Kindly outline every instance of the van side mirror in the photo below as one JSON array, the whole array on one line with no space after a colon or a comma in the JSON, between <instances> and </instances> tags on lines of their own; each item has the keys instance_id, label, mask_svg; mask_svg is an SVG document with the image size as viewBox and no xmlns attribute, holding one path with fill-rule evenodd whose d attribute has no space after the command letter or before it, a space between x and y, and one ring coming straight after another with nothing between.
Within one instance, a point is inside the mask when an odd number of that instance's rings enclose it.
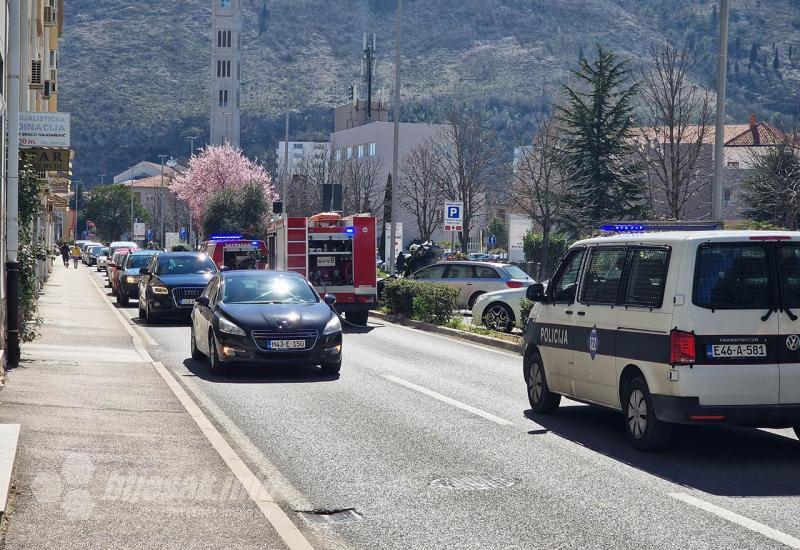
<instances>
[{"instance_id":1,"label":"van side mirror","mask_svg":"<svg viewBox=\"0 0 800 550\"><path fill-rule=\"evenodd\" d=\"M150 274L150 271L145 267L141 267L139 270L139 274L141 275L145 275L145 276Z\"/></svg>"},{"instance_id":2,"label":"van side mirror","mask_svg":"<svg viewBox=\"0 0 800 550\"><path fill-rule=\"evenodd\" d=\"M333 306L336 302L336 296L333 294L326 293L323 299L326 304L330 306Z\"/></svg>"},{"instance_id":3,"label":"van side mirror","mask_svg":"<svg viewBox=\"0 0 800 550\"><path fill-rule=\"evenodd\" d=\"M547 299L544 288L544 285L541 283L536 283L527 287L526 292L526 298L531 301L535 302L546 303Z\"/></svg>"}]
</instances>

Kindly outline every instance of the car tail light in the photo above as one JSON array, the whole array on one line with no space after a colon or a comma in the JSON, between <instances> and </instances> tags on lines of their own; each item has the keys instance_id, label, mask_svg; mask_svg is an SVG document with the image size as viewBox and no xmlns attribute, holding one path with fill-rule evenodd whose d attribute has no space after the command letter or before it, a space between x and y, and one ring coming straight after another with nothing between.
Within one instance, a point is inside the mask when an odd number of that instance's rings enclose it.
<instances>
[{"instance_id":1,"label":"car tail light","mask_svg":"<svg viewBox=\"0 0 800 550\"><path fill-rule=\"evenodd\" d=\"M508 288L522 288L524 285L524 283L519 281L507 281L506 284Z\"/></svg>"},{"instance_id":2,"label":"car tail light","mask_svg":"<svg viewBox=\"0 0 800 550\"><path fill-rule=\"evenodd\" d=\"M696 362L695 337L694 333L676 330L670 332L670 363L674 365L679 364L693 364Z\"/></svg>"}]
</instances>

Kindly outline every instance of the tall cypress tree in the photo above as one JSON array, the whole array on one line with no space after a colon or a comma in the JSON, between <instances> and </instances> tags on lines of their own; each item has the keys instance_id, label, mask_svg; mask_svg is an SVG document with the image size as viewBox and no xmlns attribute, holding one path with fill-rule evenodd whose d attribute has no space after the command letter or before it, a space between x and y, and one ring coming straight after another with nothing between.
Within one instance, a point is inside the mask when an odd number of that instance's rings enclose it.
<instances>
[{"instance_id":1,"label":"tall cypress tree","mask_svg":"<svg viewBox=\"0 0 800 550\"><path fill-rule=\"evenodd\" d=\"M634 125L634 100L639 88L639 83L629 83L630 71L627 60L620 60L613 52L596 45L596 59L591 61L583 60L574 74L580 87L563 86L566 99L564 104L556 107L557 117L565 128L564 160L580 178L593 202L588 208L594 221L608 219L629 219L641 216L644 212L644 179L627 143Z\"/></svg>"}]
</instances>

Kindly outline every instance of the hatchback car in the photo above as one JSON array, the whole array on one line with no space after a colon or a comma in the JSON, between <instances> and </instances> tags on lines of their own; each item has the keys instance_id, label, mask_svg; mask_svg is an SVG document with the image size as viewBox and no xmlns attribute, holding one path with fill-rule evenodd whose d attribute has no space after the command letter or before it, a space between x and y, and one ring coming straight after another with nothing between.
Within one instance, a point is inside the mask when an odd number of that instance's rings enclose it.
<instances>
[{"instance_id":1,"label":"hatchback car","mask_svg":"<svg viewBox=\"0 0 800 550\"><path fill-rule=\"evenodd\" d=\"M109 251L108 247L104 247L99 250L97 254L96 267L97 271L105 271L108 260L108 255Z\"/></svg>"},{"instance_id":2,"label":"hatchback car","mask_svg":"<svg viewBox=\"0 0 800 550\"><path fill-rule=\"evenodd\" d=\"M125 257L129 253L129 249L122 249L115 252L111 258L111 261L107 263L107 286L111 288L114 295L116 292L116 285L118 281L119 272L122 270L122 263Z\"/></svg>"},{"instance_id":3,"label":"hatchback car","mask_svg":"<svg viewBox=\"0 0 800 550\"><path fill-rule=\"evenodd\" d=\"M525 288L534 282L522 269L510 264L465 261L461 262L454 261L450 262L440 262L421 269L410 276L411 279L444 283L459 290L458 307L471 309L478 297L485 293L503 289L518 288Z\"/></svg>"},{"instance_id":4,"label":"hatchback car","mask_svg":"<svg viewBox=\"0 0 800 550\"><path fill-rule=\"evenodd\" d=\"M140 269L147 266L154 255L159 252L146 249L132 252L126 256L119 275L119 279L115 289L115 294L118 304L122 306L126 306L131 298L138 298L138 285L140 277Z\"/></svg>"},{"instance_id":5,"label":"hatchback car","mask_svg":"<svg viewBox=\"0 0 800 550\"><path fill-rule=\"evenodd\" d=\"M149 323L164 317L177 317L188 318L197 299L218 271L214 263L207 254L192 252L171 252L154 255L148 265L140 269L139 293L139 317Z\"/></svg>"},{"instance_id":6,"label":"hatchback car","mask_svg":"<svg viewBox=\"0 0 800 550\"><path fill-rule=\"evenodd\" d=\"M96 264L97 252L104 247L101 243L93 243L86 246L82 251L82 260L84 264L90 266Z\"/></svg>"},{"instance_id":7,"label":"hatchback car","mask_svg":"<svg viewBox=\"0 0 800 550\"><path fill-rule=\"evenodd\" d=\"M325 374L336 374L340 372L342 356L342 326L338 316L331 308L336 298L331 294L322 299L306 279L296 273L264 270L222 272L214 277L196 303L192 312L191 349L193 359L208 357L212 374L225 373L226 367L234 364L251 363L266 365L320 365Z\"/></svg>"}]
</instances>

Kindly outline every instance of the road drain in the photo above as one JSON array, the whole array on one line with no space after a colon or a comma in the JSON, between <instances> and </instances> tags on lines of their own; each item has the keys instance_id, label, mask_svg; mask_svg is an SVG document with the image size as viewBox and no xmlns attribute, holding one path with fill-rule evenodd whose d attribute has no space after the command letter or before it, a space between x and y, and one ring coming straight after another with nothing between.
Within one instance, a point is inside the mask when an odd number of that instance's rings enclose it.
<instances>
[{"instance_id":1,"label":"road drain","mask_svg":"<svg viewBox=\"0 0 800 550\"><path fill-rule=\"evenodd\" d=\"M297 511L297 514L306 521L310 523L347 523L359 521L363 519L362 515L352 508L344 509L317 509L309 511Z\"/></svg>"},{"instance_id":2,"label":"road drain","mask_svg":"<svg viewBox=\"0 0 800 550\"><path fill-rule=\"evenodd\" d=\"M514 480L491 475L485 475L475 474L473 475L468 475L436 479L431 482L431 487L445 489L473 491L480 491L509 488L515 484Z\"/></svg>"}]
</instances>

